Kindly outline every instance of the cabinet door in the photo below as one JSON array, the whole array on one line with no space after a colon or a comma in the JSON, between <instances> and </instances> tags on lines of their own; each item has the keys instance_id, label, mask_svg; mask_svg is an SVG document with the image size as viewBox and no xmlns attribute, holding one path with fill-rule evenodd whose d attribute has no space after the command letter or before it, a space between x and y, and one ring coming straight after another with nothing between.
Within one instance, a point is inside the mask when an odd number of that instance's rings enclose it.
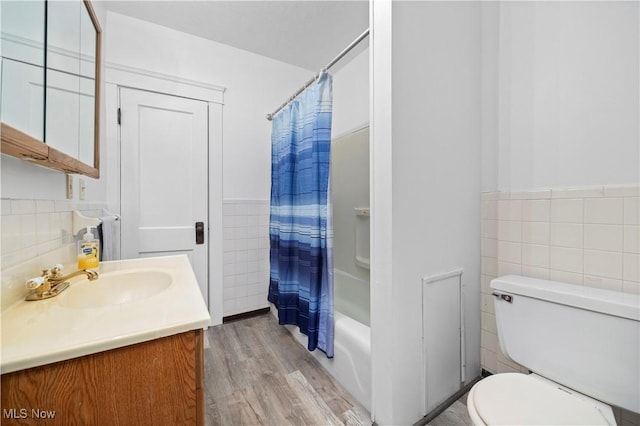
<instances>
[{"instance_id":1,"label":"cabinet door","mask_svg":"<svg viewBox=\"0 0 640 426\"><path fill-rule=\"evenodd\" d=\"M95 114L96 84L95 80L96 70L96 31L85 4L81 2L58 1L47 3L46 117L45 134L45 142L50 146L87 164L93 165L95 150Z\"/></svg>"},{"instance_id":2,"label":"cabinet door","mask_svg":"<svg viewBox=\"0 0 640 426\"><path fill-rule=\"evenodd\" d=\"M45 3L30 1L0 1L1 22L0 45L2 76L0 88L1 97L0 106L0 118L2 122L22 131L31 137L42 140L44 136L44 91L45 77L44 73L45 57Z\"/></svg>"},{"instance_id":3,"label":"cabinet door","mask_svg":"<svg viewBox=\"0 0 640 426\"><path fill-rule=\"evenodd\" d=\"M0 149L2 153L31 161L42 166L70 173L78 173L95 178L99 178L99 121L101 28L89 0L57 1L33 0L2 0L0 4L0 38L1 68L0 77Z\"/></svg>"},{"instance_id":4,"label":"cabinet door","mask_svg":"<svg viewBox=\"0 0 640 426\"><path fill-rule=\"evenodd\" d=\"M198 389L202 389L202 330L200 329L51 364L1 375L1 402L2 424L97 425L101 424L151 426L200 425L204 423L204 398ZM54 413L52 418L45 420L33 417L39 413ZM25 410L26 418L21 418L21 409Z\"/></svg>"}]
</instances>

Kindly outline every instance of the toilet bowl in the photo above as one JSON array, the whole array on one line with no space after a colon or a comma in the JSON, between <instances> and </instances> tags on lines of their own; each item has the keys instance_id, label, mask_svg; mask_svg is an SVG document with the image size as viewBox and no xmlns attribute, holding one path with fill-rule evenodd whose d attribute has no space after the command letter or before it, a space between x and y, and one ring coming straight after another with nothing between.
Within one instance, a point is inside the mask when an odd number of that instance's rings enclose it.
<instances>
[{"instance_id":1,"label":"toilet bowl","mask_svg":"<svg viewBox=\"0 0 640 426\"><path fill-rule=\"evenodd\" d=\"M610 406L538 376L534 374L502 373L487 377L479 382L470 390L467 400L467 408L474 425L616 425L615 419Z\"/></svg>"},{"instance_id":2,"label":"toilet bowl","mask_svg":"<svg viewBox=\"0 0 640 426\"><path fill-rule=\"evenodd\" d=\"M611 406L619 407L636 413L640 412L640 387L637 382L640 375L640 295L636 295L514 275L509 275L492 280L497 334L500 350L509 359L529 369L533 374L511 373L499 373L480 380L470 390L467 401L468 414L476 425L616 425Z\"/></svg>"}]
</instances>

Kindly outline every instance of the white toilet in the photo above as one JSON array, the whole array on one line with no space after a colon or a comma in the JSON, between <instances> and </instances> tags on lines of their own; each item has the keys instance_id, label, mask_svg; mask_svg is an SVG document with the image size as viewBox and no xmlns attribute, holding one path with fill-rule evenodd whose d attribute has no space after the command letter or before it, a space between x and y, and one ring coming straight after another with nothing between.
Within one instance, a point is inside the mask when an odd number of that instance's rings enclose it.
<instances>
[{"instance_id":1,"label":"white toilet","mask_svg":"<svg viewBox=\"0 0 640 426\"><path fill-rule=\"evenodd\" d=\"M475 384L468 395L467 406L472 421L477 425L616 425L610 404L635 412L640 412L640 296L513 275L492 280L498 338L502 352L510 359L528 368L532 374L506 373L492 375Z\"/></svg>"}]
</instances>

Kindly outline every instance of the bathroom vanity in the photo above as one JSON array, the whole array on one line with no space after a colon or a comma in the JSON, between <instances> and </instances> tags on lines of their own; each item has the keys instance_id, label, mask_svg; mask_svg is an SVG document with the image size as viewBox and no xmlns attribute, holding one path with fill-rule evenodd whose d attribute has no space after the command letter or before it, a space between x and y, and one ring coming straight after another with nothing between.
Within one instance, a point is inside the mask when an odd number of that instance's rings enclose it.
<instances>
[{"instance_id":1,"label":"bathroom vanity","mask_svg":"<svg viewBox=\"0 0 640 426\"><path fill-rule=\"evenodd\" d=\"M203 327L210 325L210 318L188 259L185 255L103 263L98 270L100 277L95 282L84 279L72 281L69 289L54 298L34 302L22 301L2 312L1 384L2 424L36 424L47 418L50 424L204 425L203 350Z\"/></svg>"}]
</instances>

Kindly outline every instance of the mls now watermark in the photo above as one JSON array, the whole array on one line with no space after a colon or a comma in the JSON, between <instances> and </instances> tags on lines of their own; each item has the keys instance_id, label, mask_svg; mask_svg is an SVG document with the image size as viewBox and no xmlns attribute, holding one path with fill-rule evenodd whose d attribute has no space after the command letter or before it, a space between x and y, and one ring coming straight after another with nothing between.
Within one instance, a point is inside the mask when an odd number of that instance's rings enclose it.
<instances>
[{"instance_id":1,"label":"mls now watermark","mask_svg":"<svg viewBox=\"0 0 640 426\"><path fill-rule=\"evenodd\" d=\"M27 418L46 419L54 419L56 415L56 412L51 410L44 410L37 408L28 409L26 408L11 408L9 409L3 409L3 418L10 419L23 419Z\"/></svg>"}]
</instances>

